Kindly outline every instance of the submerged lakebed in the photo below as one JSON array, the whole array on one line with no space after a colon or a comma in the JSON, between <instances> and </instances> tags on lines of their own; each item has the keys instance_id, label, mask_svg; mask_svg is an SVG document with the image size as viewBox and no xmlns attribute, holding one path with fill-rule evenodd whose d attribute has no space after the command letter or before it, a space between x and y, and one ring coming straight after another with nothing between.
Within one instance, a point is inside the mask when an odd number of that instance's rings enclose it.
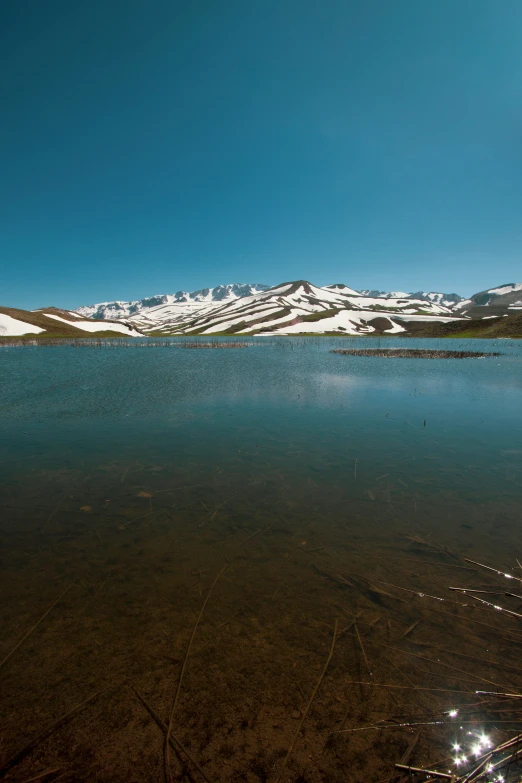
<instances>
[{"instance_id":1,"label":"submerged lakebed","mask_svg":"<svg viewBox=\"0 0 522 783\"><path fill-rule=\"evenodd\" d=\"M6 780L22 781L46 769L59 769L65 780L157 781L164 772L163 734L144 704L156 714L189 753L170 751L174 779L203 779L194 761L211 781L278 781L299 781L377 781L388 778L418 734L406 762L419 766L452 756L452 744L470 742L479 731L501 741L518 724L511 712L498 713L474 691L522 689L520 621L455 596L449 587L470 587L498 593L498 579L469 560L520 575L522 467L522 343L507 341L451 340L452 350L503 354L476 359L386 362L380 356L340 356L330 351L404 348L404 339L246 338L247 350L167 350L162 345L132 352L118 347L77 350L74 345L0 348L0 496L3 551L0 668L2 680L0 766L71 709L96 696L10 766ZM449 341L407 339L408 349L447 350Z\"/></svg>"}]
</instances>

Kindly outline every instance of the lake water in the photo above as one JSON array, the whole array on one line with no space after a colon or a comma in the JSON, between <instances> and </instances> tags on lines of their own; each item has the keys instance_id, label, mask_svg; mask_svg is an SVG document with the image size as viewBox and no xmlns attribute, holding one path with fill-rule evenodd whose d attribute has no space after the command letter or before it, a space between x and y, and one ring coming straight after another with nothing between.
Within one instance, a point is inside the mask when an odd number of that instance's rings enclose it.
<instances>
[{"instance_id":1,"label":"lake water","mask_svg":"<svg viewBox=\"0 0 522 783\"><path fill-rule=\"evenodd\" d=\"M163 775L163 735L133 691L137 690L167 724L192 630L212 583L223 567L190 646L171 728L213 781L276 781L294 734L305 717L281 781L386 781L418 731L419 738L408 763L423 764L447 757L450 742L469 729L495 732L495 742L514 727L473 693L478 689L520 688L520 621L481 605L458 607L449 586L471 586L502 594L502 578L467 562L465 558L521 575L522 423L522 343L517 341L360 339L258 338L235 350L119 347L0 348L0 495L3 543L1 660L8 654L66 588L66 594L2 666L0 754L6 759L65 712L103 688L109 688L11 769L12 780L24 780L46 765L65 772L63 780L152 781ZM502 356L460 360L390 359L335 355L330 348L363 347L421 347L504 352ZM374 730L377 720L429 724L454 707L467 712L461 728L449 724ZM171 751L172 779L202 779L193 763ZM330 665L306 717L305 711L329 652L337 619L338 632ZM506 606L519 613L521 601L508 597ZM417 591L447 600L419 598Z\"/></svg>"}]
</instances>

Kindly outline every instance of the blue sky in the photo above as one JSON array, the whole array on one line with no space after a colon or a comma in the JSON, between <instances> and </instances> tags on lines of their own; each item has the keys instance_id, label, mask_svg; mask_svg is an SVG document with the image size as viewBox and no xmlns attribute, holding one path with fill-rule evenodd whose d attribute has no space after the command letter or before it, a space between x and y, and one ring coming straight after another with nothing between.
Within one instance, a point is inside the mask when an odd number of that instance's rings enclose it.
<instances>
[{"instance_id":1,"label":"blue sky","mask_svg":"<svg viewBox=\"0 0 522 783\"><path fill-rule=\"evenodd\" d=\"M52 304L63 307L236 282L276 283L305 277L320 285L341 281L355 288L455 291L467 295L487 287L522 280L522 3L518 0L200 0L188 3L175 0L0 0L0 231L0 304L30 308Z\"/></svg>"}]
</instances>

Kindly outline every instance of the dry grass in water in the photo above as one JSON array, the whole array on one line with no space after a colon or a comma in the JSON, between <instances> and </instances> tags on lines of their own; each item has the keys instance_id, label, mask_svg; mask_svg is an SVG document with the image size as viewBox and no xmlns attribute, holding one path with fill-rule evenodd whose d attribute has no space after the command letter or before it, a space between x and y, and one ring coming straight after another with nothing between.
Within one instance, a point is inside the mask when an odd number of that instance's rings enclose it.
<instances>
[{"instance_id":1,"label":"dry grass in water","mask_svg":"<svg viewBox=\"0 0 522 783\"><path fill-rule=\"evenodd\" d=\"M441 359L450 358L455 359L476 358L493 357L503 355L499 352L460 351L454 350L407 349L397 348L379 349L334 349L329 352L343 355L366 356L373 356L389 358L408 358L431 359Z\"/></svg>"},{"instance_id":2,"label":"dry grass in water","mask_svg":"<svg viewBox=\"0 0 522 783\"><path fill-rule=\"evenodd\" d=\"M134 338L124 337L122 338L50 338L28 339L6 338L0 339L0 347L45 347L68 346L76 348L174 348L197 349L218 349L241 348L249 347L252 343L244 341L220 340L203 341L199 340L159 338Z\"/></svg>"},{"instance_id":3,"label":"dry grass in water","mask_svg":"<svg viewBox=\"0 0 522 783\"><path fill-rule=\"evenodd\" d=\"M448 710L442 714L426 716L426 720L403 722L402 727L429 725L453 728L454 741L451 748L451 756L425 766L408 764L408 759L403 758L395 766L398 774L391 780L424 783L430 781L447 780L453 783L517 783L521 780L522 768L522 734L520 728L522 721L522 695L514 688L508 690L495 680L484 679L477 675L477 680L492 683L488 689L475 690L476 703L467 706ZM512 611L506 598L522 601L521 595L502 588L502 583L517 583L522 587L522 578L470 559L465 558L466 562L476 565L482 574L486 573L495 582L483 588L447 586L460 600L458 605L470 610L471 616L476 616L476 605L463 603L464 599L470 598L479 603L485 620L492 613L504 618L509 633L512 619L522 620L522 614ZM522 672L501 659L489 660L480 647L476 652L475 662L489 663L492 667L506 671L501 675L508 682L513 679L512 671ZM442 601L449 599L419 593L418 595ZM469 670L469 675L473 676L476 665ZM497 601L500 596L504 598L501 606ZM472 656L460 655L473 661Z\"/></svg>"}]
</instances>

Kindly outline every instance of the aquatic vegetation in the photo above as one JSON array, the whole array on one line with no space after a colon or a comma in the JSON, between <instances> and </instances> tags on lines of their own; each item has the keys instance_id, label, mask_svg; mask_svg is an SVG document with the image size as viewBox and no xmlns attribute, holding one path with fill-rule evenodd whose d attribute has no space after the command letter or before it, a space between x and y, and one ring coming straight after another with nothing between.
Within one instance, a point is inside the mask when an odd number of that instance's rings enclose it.
<instances>
[{"instance_id":1,"label":"aquatic vegetation","mask_svg":"<svg viewBox=\"0 0 522 783\"><path fill-rule=\"evenodd\" d=\"M77 348L119 349L124 348L175 348L198 349L228 349L249 347L253 342L228 340L203 340L183 338L167 338L149 337L128 339L124 337L111 337L89 338L85 337L77 338L55 338L49 337L36 339L30 338L0 338L0 347L48 347L67 346Z\"/></svg>"},{"instance_id":2,"label":"aquatic vegetation","mask_svg":"<svg viewBox=\"0 0 522 783\"><path fill-rule=\"evenodd\" d=\"M330 352L343 355L366 356L393 358L409 358L432 359L457 359L474 358L495 357L503 355L499 352L462 351L454 350L430 349L413 349L392 348L362 349L332 349Z\"/></svg>"},{"instance_id":3,"label":"aquatic vegetation","mask_svg":"<svg viewBox=\"0 0 522 783\"><path fill-rule=\"evenodd\" d=\"M444 727L451 726L453 735L456 739L451 743L452 756L448 765L447 757L438 763L430 763L429 769L421 766L410 766L406 757L394 765L397 770L408 773L408 779L414 783L425 780L426 776L434 780L447 779L457 783L475 783L480 780L486 783L519 783L522 763L522 735L519 730L522 717L522 694L515 687L504 693L500 685L490 680L483 680L492 686L496 686L496 690L476 690L480 711L462 704L444 712L430 716L432 725ZM521 601L521 595L500 589L498 578L514 581L522 586L522 567L517 559L519 576L464 557L464 561L481 569L481 575L486 571L491 580L487 586L480 582L480 589L469 587L448 587L461 598L471 598L480 603L486 620L491 612L497 613L506 618L522 618L522 614L513 611L506 606L486 600L483 596L501 596ZM512 677L512 667L499 657L486 661L498 670L508 669L503 674L507 683ZM402 727L416 727L424 724L416 721L410 723L404 722ZM461 602L459 605L470 610L474 607ZM481 651L478 647L476 660L480 661ZM471 669L470 674L476 673L476 667ZM505 733L513 735L506 740ZM512 629L508 622L507 629Z\"/></svg>"}]
</instances>

